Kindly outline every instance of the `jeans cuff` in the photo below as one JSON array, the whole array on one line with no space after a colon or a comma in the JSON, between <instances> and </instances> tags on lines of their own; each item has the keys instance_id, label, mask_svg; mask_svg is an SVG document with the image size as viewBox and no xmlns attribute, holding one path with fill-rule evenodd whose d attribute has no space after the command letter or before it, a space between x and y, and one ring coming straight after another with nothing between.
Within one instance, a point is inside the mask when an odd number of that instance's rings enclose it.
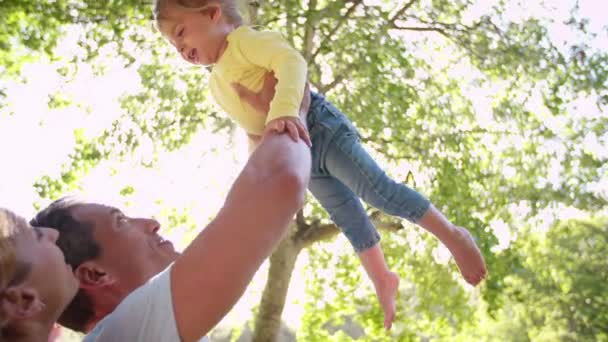
<instances>
[{"instance_id":1,"label":"jeans cuff","mask_svg":"<svg viewBox=\"0 0 608 342\"><path fill-rule=\"evenodd\" d=\"M380 240L380 236L377 231L374 231L374 235L372 239L370 239L364 243L362 244L357 245L353 245L354 248L356 253L358 254L378 244Z\"/></svg>"},{"instance_id":2,"label":"jeans cuff","mask_svg":"<svg viewBox=\"0 0 608 342\"><path fill-rule=\"evenodd\" d=\"M414 210L412 211L411 218L411 222L413 223L417 223L428 210L429 210L431 203L429 200L425 200L424 204L418 207Z\"/></svg>"}]
</instances>

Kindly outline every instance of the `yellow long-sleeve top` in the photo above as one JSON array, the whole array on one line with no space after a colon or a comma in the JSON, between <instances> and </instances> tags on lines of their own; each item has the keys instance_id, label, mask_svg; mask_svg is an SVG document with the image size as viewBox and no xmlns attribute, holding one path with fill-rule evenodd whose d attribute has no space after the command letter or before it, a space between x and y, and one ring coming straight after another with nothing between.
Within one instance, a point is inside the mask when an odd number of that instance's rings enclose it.
<instances>
[{"instance_id":1,"label":"yellow long-sleeve top","mask_svg":"<svg viewBox=\"0 0 608 342\"><path fill-rule=\"evenodd\" d=\"M210 89L212 95L221 108L243 128L248 134L261 135L267 123L279 117L298 117L300 103L303 96L307 73L307 66L304 58L279 33L266 31L258 31L246 26L241 26L227 36L228 45L223 54L213 68L210 78ZM264 76L268 71L273 71L278 81L268 115L258 111L246 102L241 101L238 95L230 84L238 83L255 92L259 91L263 86Z\"/></svg>"}]
</instances>

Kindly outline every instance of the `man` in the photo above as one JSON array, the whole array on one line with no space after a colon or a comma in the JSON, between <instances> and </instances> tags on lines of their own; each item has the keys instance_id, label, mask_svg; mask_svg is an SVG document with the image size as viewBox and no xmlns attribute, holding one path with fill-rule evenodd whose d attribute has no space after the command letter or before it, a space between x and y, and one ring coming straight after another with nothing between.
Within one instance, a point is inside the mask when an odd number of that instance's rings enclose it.
<instances>
[{"instance_id":1,"label":"man","mask_svg":"<svg viewBox=\"0 0 608 342\"><path fill-rule=\"evenodd\" d=\"M161 225L153 219L131 218L116 208L93 203L74 202L68 199L58 200L42 211L31 221L32 225L55 228L60 231L59 245L80 282L79 293L59 320L61 324L78 331L91 332L84 341L197 341L207 334L233 306L244 291L258 268L283 236L293 216L303 203L310 171L310 152L303 141L295 142L286 134L271 132L264 137L235 182L219 214L192 242L181 255L175 252L172 245L158 234ZM268 84L257 96L258 103L248 94L246 101L262 107L271 97L269 91L275 84ZM305 97L300 111L307 113L309 98Z\"/></svg>"}]
</instances>

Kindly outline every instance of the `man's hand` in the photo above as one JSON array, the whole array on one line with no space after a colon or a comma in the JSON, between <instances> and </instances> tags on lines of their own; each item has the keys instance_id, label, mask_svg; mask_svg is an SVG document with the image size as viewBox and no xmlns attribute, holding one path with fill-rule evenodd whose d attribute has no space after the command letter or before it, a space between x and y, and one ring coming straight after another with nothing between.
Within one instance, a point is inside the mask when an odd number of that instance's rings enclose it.
<instances>
[{"instance_id":1,"label":"man's hand","mask_svg":"<svg viewBox=\"0 0 608 342\"><path fill-rule=\"evenodd\" d=\"M262 89L258 92L254 92L238 83L232 83L233 88L241 99L249 104L260 112L267 114L270 107L270 103L274 97L275 93L275 87L278 81L274 76L274 72L270 72L265 75ZM304 96L301 103L299 111L300 111L300 116L305 118L310 106L310 90L309 83L306 83L304 91Z\"/></svg>"},{"instance_id":2,"label":"man's hand","mask_svg":"<svg viewBox=\"0 0 608 342\"><path fill-rule=\"evenodd\" d=\"M278 81L274 76L274 73L270 72L265 74L263 86L259 92L254 92L238 83L232 83L231 85L241 99L245 102L249 103L252 107L266 115L269 112L270 104L275 94L275 87Z\"/></svg>"},{"instance_id":3,"label":"man's hand","mask_svg":"<svg viewBox=\"0 0 608 342\"><path fill-rule=\"evenodd\" d=\"M300 118L290 117L281 117L271 121L267 124L263 134L265 137L268 132L273 131L279 133L283 133L286 131L296 143L301 138L310 148L312 145L307 129Z\"/></svg>"},{"instance_id":4,"label":"man's hand","mask_svg":"<svg viewBox=\"0 0 608 342\"><path fill-rule=\"evenodd\" d=\"M233 83L232 86L242 100L249 104L260 112L267 114L270 107L270 103L274 97L275 93L275 87L278 81L274 76L274 73L270 72L265 75L263 87L259 92L254 92L238 83ZM301 121L297 122L291 118L292 123L288 124L286 123L282 124L277 122L280 119L275 119L266 126L265 132L270 131L283 132L287 130L292 138L296 139L301 138L311 147L311 143L309 135L305 125L307 115L310 105L310 88L307 82L304 91L304 96L301 103L299 111Z\"/></svg>"}]
</instances>

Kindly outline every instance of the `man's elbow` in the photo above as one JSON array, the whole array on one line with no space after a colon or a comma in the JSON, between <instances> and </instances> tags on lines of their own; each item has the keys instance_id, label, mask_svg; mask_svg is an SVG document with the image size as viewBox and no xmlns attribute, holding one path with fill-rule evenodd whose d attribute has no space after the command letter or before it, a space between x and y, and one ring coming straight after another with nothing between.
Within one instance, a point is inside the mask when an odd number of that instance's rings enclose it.
<instances>
[{"instance_id":1,"label":"man's elbow","mask_svg":"<svg viewBox=\"0 0 608 342\"><path fill-rule=\"evenodd\" d=\"M285 203L298 209L303 205L310 176L311 164L311 156L310 149L301 141L295 144L287 134L269 134L264 140L256 152L257 155L251 157L260 165L259 170L265 170L271 185L271 189L266 190L273 192Z\"/></svg>"},{"instance_id":2,"label":"man's elbow","mask_svg":"<svg viewBox=\"0 0 608 342\"><path fill-rule=\"evenodd\" d=\"M289 205L293 206L294 210L297 210L304 205L309 179L309 174L305 172L297 172L300 171L293 168L288 167L279 172L278 178L280 183L279 188L282 193L282 197L287 201Z\"/></svg>"}]
</instances>

